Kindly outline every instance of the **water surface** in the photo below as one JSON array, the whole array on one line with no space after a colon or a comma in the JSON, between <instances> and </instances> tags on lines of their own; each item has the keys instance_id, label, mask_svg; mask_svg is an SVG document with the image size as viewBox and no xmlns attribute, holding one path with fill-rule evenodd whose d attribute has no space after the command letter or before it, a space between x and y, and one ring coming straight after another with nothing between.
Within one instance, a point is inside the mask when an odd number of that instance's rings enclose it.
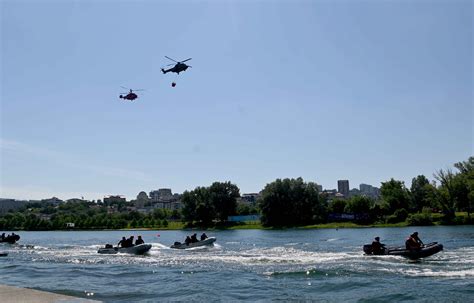
<instances>
[{"instance_id":1,"label":"water surface","mask_svg":"<svg viewBox=\"0 0 474 303\"><path fill-rule=\"evenodd\" d=\"M175 241L183 241L187 234L202 231L117 231L21 232L20 245L0 244L0 251L7 251L10 256L0 258L0 275L2 284L25 287L111 302L198 301L263 301L309 300L327 302L349 301L354 302L416 302L472 302L474 298L474 226L458 226L454 227L420 227L416 228L425 243L437 241L444 245L445 251L417 262L394 256L363 256L362 245L371 242L374 236L380 236L383 243L390 245L401 245L414 228L387 228L292 230L275 231L261 230L209 231L205 233L217 237L216 246L177 251L168 247ZM121 236L140 235L154 246L148 255L142 256L97 254L97 249L105 243L117 243Z\"/></svg>"}]
</instances>

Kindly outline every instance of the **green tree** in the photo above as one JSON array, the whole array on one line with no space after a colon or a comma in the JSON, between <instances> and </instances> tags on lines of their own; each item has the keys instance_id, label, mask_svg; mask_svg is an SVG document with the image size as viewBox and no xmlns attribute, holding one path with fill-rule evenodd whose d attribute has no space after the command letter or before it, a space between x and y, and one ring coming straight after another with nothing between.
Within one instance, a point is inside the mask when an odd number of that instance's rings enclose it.
<instances>
[{"instance_id":1,"label":"green tree","mask_svg":"<svg viewBox=\"0 0 474 303\"><path fill-rule=\"evenodd\" d=\"M437 195L437 200L442 209L445 217L445 221L452 221L455 217L455 189L454 182L455 175L450 168L445 171L441 169L441 170L437 171L434 176L441 184L438 190Z\"/></svg>"},{"instance_id":2,"label":"green tree","mask_svg":"<svg viewBox=\"0 0 474 303\"><path fill-rule=\"evenodd\" d=\"M321 209L319 201L319 197L317 187L315 183L305 183L301 177L296 179L278 179L273 182L266 185L259 201L259 206L262 214L261 221L264 226L291 226L309 224L314 222L315 218L321 216Z\"/></svg>"},{"instance_id":3,"label":"green tree","mask_svg":"<svg viewBox=\"0 0 474 303\"><path fill-rule=\"evenodd\" d=\"M372 207L373 207L374 203L374 202L371 198L363 196L352 196L348 201L346 206L345 207L344 211L348 213L361 214L369 214Z\"/></svg>"},{"instance_id":4,"label":"green tree","mask_svg":"<svg viewBox=\"0 0 474 303\"><path fill-rule=\"evenodd\" d=\"M459 162L453 165L459 170L459 174L455 177L454 188L455 193L456 205L459 210L463 210L467 211L469 219L471 213L474 206L474 157L470 157L467 161Z\"/></svg>"},{"instance_id":5,"label":"green tree","mask_svg":"<svg viewBox=\"0 0 474 303\"><path fill-rule=\"evenodd\" d=\"M181 200L183 204L182 214L185 221L189 223L193 223L195 221L205 226L211 225L213 218L216 218L216 213L212 203L211 202L209 189L204 187L198 187L191 191L192 192L185 191L182 196Z\"/></svg>"},{"instance_id":6,"label":"green tree","mask_svg":"<svg viewBox=\"0 0 474 303\"><path fill-rule=\"evenodd\" d=\"M346 200L338 198L335 198L330 202L328 207L328 211L332 213L344 213L345 208L347 204Z\"/></svg>"},{"instance_id":7,"label":"green tree","mask_svg":"<svg viewBox=\"0 0 474 303\"><path fill-rule=\"evenodd\" d=\"M393 179L387 182L382 182L381 188L381 192L382 200L388 204L389 206L390 213L394 213L398 209L404 208L407 209L409 205L410 198L408 190L406 189L403 181L398 181Z\"/></svg>"},{"instance_id":8,"label":"green tree","mask_svg":"<svg viewBox=\"0 0 474 303\"><path fill-rule=\"evenodd\" d=\"M236 214L237 204L237 198L240 197L239 188L235 184L231 184L231 182L214 182L209 188L210 201L215 211L215 214L220 221L227 221L228 216Z\"/></svg>"},{"instance_id":9,"label":"green tree","mask_svg":"<svg viewBox=\"0 0 474 303\"><path fill-rule=\"evenodd\" d=\"M410 209L417 212L422 211L423 207L430 206L430 202L428 199L428 192L429 188L426 186L430 186L429 181L424 175L418 175L417 177L412 179L412 182L410 190L411 194L411 205Z\"/></svg>"}]
</instances>

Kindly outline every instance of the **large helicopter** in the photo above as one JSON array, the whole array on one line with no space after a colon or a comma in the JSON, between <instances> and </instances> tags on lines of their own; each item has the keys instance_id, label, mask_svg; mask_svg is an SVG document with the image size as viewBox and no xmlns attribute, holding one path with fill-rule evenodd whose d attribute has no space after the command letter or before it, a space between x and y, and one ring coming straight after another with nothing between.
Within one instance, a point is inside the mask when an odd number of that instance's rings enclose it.
<instances>
[{"instance_id":1,"label":"large helicopter","mask_svg":"<svg viewBox=\"0 0 474 303\"><path fill-rule=\"evenodd\" d=\"M139 89L135 90L129 89L129 92L128 93L124 93L119 96L122 99L128 100L132 101L138 98L138 95L132 91L143 91L143 89ZM128 89L128 88L121 86L122 88L127 89Z\"/></svg>"},{"instance_id":2,"label":"large helicopter","mask_svg":"<svg viewBox=\"0 0 474 303\"><path fill-rule=\"evenodd\" d=\"M168 59L175 62L177 64L168 64L167 66L175 65L173 67L166 70L163 68L160 70L165 74L169 72L173 72L178 74L181 72L186 71L188 67L192 67L184 63L185 62L190 60L193 58L189 58L185 60L181 61L177 61L169 57L165 56Z\"/></svg>"}]
</instances>

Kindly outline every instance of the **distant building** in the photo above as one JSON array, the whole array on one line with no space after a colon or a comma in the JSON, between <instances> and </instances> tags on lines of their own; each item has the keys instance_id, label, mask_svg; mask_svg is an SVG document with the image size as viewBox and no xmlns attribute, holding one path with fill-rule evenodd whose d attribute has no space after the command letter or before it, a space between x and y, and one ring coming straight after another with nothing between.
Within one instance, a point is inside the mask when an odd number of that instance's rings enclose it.
<instances>
[{"instance_id":1,"label":"distant building","mask_svg":"<svg viewBox=\"0 0 474 303\"><path fill-rule=\"evenodd\" d=\"M247 193L241 195L240 200L239 202L245 204L251 205L255 205L257 201L260 196L260 194L258 193Z\"/></svg>"},{"instance_id":2,"label":"distant building","mask_svg":"<svg viewBox=\"0 0 474 303\"><path fill-rule=\"evenodd\" d=\"M155 209L156 208L167 209L173 210L177 210L181 208L182 204L180 200L181 196L180 194L173 194L171 189L167 188L163 188L161 189L155 190L150 192L150 200Z\"/></svg>"},{"instance_id":3,"label":"distant building","mask_svg":"<svg viewBox=\"0 0 474 303\"><path fill-rule=\"evenodd\" d=\"M323 192L323 188L322 185L318 185L318 183L316 186L318 190L319 193L322 193Z\"/></svg>"},{"instance_id":4,"label":"distant building","mask_svg":"<svg viewBox=\"0 0 474 303\"><path fill-rule=\"evenodd\" d=\"M344 195L345 198L349 197L349 181L347 180L338 180L338 192Z\"/></svg>"},{"instance_id":5,"label":"distant building","mask_svg":"<svg viewBox=\"0 0 474 303\"><path fill-rule=\"evenodd\" d=\"M86 202L88 202L82 199L76 198L72 198L67 200L66 201L66 202L71 203Z\"/></svg>"},{"instance_id":6,"label":"distant building","mask_svg":"<svg viewBox=\"0 0 474 303\"><path fill-rule=\"evenodd\" d=\"M54 204L52 205L57 206L60 204L64 202L64 201L56 197L52 197L52 198L47 199L43 199L39 202L44 203Z\"/></svg>"},{"instance_id":7,"label":"distant building","mask_svg":"<svg viewBox=\"0 0 474 303\"><path fill-rule=\"evenodd\" d=\"M142 191L137 195L137 197L135 203L136 207L139 208L143 208L150 200L146 192Z\"/></svg>"},{"instance_id":8,"label":"distant building","mask_svg":"<svg viewBox=\"0 0 474 303\"><path fill-rule=\"evenodd\" d=\"M0 214L2 214L6 213L11 210L14 211L15 211L26 205L28 203L30 203L28 201L11 199L1 199L0 197Z\"/></svg>"},{"instance_id":9,"label":"distant building","mask_svg":"<svg viewBox=\"0 0 474 303\"><path fill-rule=\"evenodd\" d=\"M349 193L349 197L358 196L360 195L360 190L355 188L354 188L350 190Z\"/></svg>"},{"instance_id":10,"label":"distant building","mask_svg":"<svg viewBox=\"0 0 474 303\"><path fill-rule=\"evenodd\" d=\"M114 203L122 202L126 202L126 198L122 196L118 195L112 195L104 197L103 202L107 204Z\"/></svg>"},{"instance_id":11,"label":"distant building","mask_svg":"<svg viewBox=\"0 0 474 303\"><path fill-rule=\"evenodd\" d=\"M158 201L167 199L173 196L172 191L171 189L167 188L160 188L162 189L155 190L150 192L149 195L151 201L154 202L158 202Z\"/></svg>"},{"instance_id":12,"label":"distant building","mask_svg":"<svg viewBox=\"0 0 474 303\"><path fill-rule=\"evenodd\" d=\"M360 187L360 194L377 200L378 199L380 198L380 189L371 185L365 184L360 184L359 189Z\"/></svg>"}]
</instances>

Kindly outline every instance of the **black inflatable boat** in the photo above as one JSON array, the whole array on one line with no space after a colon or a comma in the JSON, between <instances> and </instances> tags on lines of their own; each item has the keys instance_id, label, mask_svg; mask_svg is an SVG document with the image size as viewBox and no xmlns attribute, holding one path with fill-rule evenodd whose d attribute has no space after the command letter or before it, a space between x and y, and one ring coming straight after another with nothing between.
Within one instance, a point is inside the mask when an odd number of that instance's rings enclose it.
<instances>
[{"instance_id":1,"label":"black inflatable boat","mask_svg":"<svg viewBox=\"0 0 474 303\"><path fill-rule=\"evenodd\" d=\"M424 245L420 250L408 250L404 247L386 247L382 250L377 252L372 251L372 245L368 244L363 246L363 251L368 255L396 255L405 257L410 259L414 259L425 258L435 254L443 250L443 245L435 242Z\"/></svg>"}]
</instances>

